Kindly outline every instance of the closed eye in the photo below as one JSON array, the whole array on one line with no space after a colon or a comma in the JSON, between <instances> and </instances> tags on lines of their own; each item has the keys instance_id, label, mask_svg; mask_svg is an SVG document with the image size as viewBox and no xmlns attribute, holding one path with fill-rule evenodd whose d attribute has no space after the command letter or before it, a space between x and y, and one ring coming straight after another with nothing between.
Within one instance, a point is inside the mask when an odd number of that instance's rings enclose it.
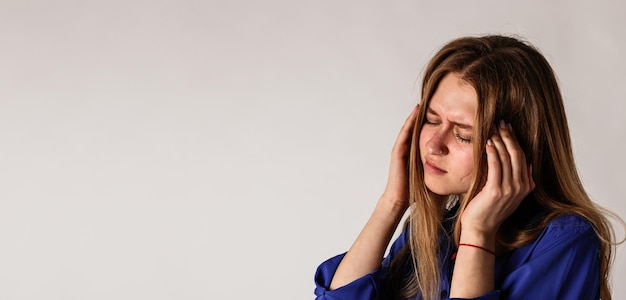
<instances>
[{"instance_id":1,"label":"closed eye","mask_svg":"<svg viewBox=\"0 0 626 300\"><path fill-rule=\"evenodd\" d=\"M454 133L455 138L461 142L466 143L471 143L471 139L465 138L461 136L457 133Z\"/></svg>"},{"instance_id":2,"label":"closed eye","mask_svg":"<svg viewBox=\"0 0 626 300\"><path fill-rule=\"evenodd\" d=\"M425 118L424 123L425 124L432 125L436 125L439 124L435 121L433 121L427 118Z\"/></svg>"}]
</instances>

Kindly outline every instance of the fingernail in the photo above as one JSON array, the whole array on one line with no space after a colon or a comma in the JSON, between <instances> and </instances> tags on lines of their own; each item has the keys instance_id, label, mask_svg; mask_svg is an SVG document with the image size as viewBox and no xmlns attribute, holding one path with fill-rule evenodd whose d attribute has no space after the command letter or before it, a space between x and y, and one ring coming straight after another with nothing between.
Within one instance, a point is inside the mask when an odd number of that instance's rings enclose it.
<instances>
[{"instance_id":1,"label":"fingernail","mask_svg":"<svg viewBox=\"0 0 626 300\"><path fill-rule=\"evenodd\" d=\"M500 124L500 128L502 129L506 129L506 125L503 119L502 121L501 119Z\"/></svg>"},{"instance_id":2,"label":"fingernail","mask_svg":"<svg viewBox=\"0 0 626 300\"><path fill-rule=\"evenodd\" d=\"M487 145L492 146L493 144L492 140L489 138L487 141Z\"/></svg>"}]
</instances>

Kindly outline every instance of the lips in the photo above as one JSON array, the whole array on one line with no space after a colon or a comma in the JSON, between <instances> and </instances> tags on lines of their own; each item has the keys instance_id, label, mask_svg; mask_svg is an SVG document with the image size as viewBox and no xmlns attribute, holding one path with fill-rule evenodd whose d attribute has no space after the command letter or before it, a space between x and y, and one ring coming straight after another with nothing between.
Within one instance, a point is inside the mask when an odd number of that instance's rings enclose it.
<instances>
[{"instance_id":1,"label":"lips","mask_svg":"<svg viewBox=\"0 0 626 300\"><path fill-rule=\"evenodd\" d=\"M447 172L440 167L435 163L432 160L426 159L423 165L424 165L424 169L428 172L434 174L439 175L447 173Z\"/></svg>"}]
</instances>

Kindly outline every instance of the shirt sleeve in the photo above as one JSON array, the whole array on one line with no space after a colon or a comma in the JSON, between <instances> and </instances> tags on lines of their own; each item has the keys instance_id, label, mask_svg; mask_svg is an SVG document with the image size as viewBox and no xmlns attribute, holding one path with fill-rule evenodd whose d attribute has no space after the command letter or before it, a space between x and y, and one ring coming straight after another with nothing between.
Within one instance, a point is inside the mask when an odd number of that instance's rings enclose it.
<instances>
[{"instance_id":1,"label":"shirt sleeve","mask_svg":"<svg viewBox=\"0 0 626 300\"><path fill-rule=\"evenodd\" d=\"M316 282L315 294L317 300L340 300L344 299L357 300L378 299L383 294L381 282L386 278L388 271L390 262L406 243L408 237L406 228L392 245L388 255L382 261L381 267L369 274L357 279L346 285L331 291L329 287L339 264L345 255L341 254L329 259L321 264L317 269L315 276L315 284Z\"/></svg>"},{"instance_id":2,"label":"shirt sleeve","mask_svg":"<svg viewBox=\"0 0 626 300\"><path fill-rule=\"evenodd\" d=\"M506 299L598 299L600 282L598 249L599 245L598 237L589 222L577 216L568 216L559 218L552 222L548 226L533 244L527 246L525 250L513 254L508 265L509 270L503 270L506 275L503 279L500 288L501 298Z\"/></svg>"}]
</instances>

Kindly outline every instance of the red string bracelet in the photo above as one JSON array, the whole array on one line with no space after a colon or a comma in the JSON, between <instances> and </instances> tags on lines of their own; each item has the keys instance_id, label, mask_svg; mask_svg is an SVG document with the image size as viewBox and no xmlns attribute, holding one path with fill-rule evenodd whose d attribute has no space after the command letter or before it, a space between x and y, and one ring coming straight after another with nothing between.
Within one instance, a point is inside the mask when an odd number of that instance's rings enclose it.
<instances>
[{"instance_id":1,"label":"red string bracelet","mask_svg":"<svg viewBox=\"0 0 626 300\"><path fill-rule=\"evenodd\" d=\"M496 253L493 251L489 249L479 246L471 244L461 243L460 242L459 247L464 246L466 246L475 248L480 249L493 255L496 256Z\"/></svg>"}]
</instances>

